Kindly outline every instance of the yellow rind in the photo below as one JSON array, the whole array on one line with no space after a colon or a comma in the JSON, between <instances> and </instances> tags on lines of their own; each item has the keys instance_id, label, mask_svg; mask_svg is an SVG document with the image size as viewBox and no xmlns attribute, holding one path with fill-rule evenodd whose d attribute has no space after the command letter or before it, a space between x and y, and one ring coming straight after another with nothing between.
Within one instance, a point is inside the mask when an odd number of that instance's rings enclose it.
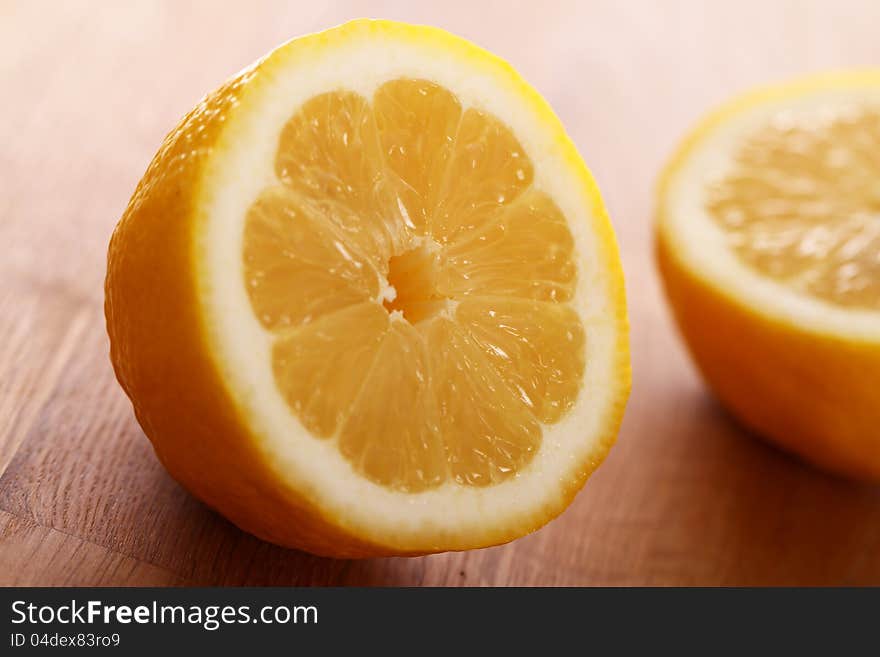
<instances>
[{"instance_id":1,"label":"yellow rind","mask_svg":"<svg viewBox=\"0 0 880 657\"><path fill-rule=\"evenodd\" d=\"M880 335L860 338L836 335L825 326L800 325L781 314L771 315L742 295L722 287L688 260L670 226L668 205L670 185L696 147L709 139L718 127L765 103L780 103L829 90L880 86L880 69L822 74L745 94L706 116L679 146L660 176L656 196L656 254L664 287L680 331L701 374L718 398L748 427L786 449L823 468L852 477L877 481L880 475Z\"/></svg>"},{"instance_id":2,"label":"yellow rind","mask_svg":"<svg viewBox=\"0 0 880 657\"><path fill-rule=\"evenodd\" d=\"M378 20L357 20L327 31L287 42L207 96L168 136L139 185L112 238L108 255L105 309L113 364L119 381L133 403L136 416L167 470L195 495L243 529L271 542L328 556L352 558L391 555L412 555L501 544L537 529L563 511L608 452L618 432L630 386L628 331L623 280L615 237L596 184L549 105L507 63L464 40L435 28ZM606 258L605 268L617 331L616 355L619 377L608 383L612 400L602 424L606 428L586 462L578 464L559 485L559 495L551 503L518 520L518 524L486 528L479 534L425 533L416 540L368 533L325 511L317 494L277 474L249 425L246 406L233 385L223 377L215 333L206 322L203 232L210 193L211 163L228 148L237 118L265 81L296 57L317 56L351 38L387 35L424 44L430 42L515 88L520 98L555 131L558 146L572 170L577 171L592 206L595 232Z\"/></svg>"}]
</instances>

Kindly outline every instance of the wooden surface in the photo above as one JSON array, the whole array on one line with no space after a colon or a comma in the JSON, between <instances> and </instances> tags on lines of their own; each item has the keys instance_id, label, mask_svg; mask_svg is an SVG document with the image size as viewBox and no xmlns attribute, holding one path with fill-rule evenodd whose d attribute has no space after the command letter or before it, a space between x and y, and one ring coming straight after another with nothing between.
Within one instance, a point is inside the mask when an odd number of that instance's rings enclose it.
<instances>
[{"instance_id":1,"label":"wooden surface","mask_svg":"<svg viewBox=\"0 0 880 657\"><path fill-rule=\"evenodd\" d=\"M880 65L877 31L880 9L876 1L584 2L496 2L247 2L237 3L0 1L0 400L0 584L401 585L880 584L880 488L846 482L811 470L746 434L706 395L673 331L653 267L650 241L651 189L658 168L686 127L707 108L742 88L805 72L847 66ZM546 96L564 121L603 190L621 242L630 303L635 384L618 445L568 511L541 531L505 547L412 559L333 561L275 547L244 534L189 496L161 468L111 373L102 314L104 260L109 234L165 132L210 88L284 39L364 15L432 23L457 32L507 58Z\"/></svg>"}]
</instances>

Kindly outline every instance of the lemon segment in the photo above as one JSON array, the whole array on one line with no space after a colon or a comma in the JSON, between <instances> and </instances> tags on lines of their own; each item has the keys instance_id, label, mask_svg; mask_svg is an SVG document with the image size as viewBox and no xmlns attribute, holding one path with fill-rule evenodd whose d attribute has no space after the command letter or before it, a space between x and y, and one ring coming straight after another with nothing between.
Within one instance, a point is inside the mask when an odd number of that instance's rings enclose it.
<instances>
[{"instance_id":1,"label":"lemon segment","mask_svg":"<svg viewBox=\"0 0 880 657\"><path fill-rule=\"evenodd\" d=\"M398 197L402 203L404 220L419 234L426 235L428 222L439 202L441 188L446 180L447 164L458 133L462 110L460 102L453 93L441 86L426 80L399 79L386 82L375 91L373 105L381 148L385 158L385 164L398 178L402 184L398 189Z\"/></svg>"}]
</instances>

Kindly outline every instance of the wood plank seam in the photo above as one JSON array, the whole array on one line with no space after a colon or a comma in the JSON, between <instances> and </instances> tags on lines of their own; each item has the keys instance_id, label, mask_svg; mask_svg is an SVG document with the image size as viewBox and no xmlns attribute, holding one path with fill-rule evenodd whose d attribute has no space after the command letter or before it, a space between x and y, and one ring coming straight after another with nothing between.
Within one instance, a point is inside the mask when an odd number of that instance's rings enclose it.
<instances>
[{"instance_id":1,"label":"wood plank seam","mask_svg":"<svg viewBox=\"0 0 880 657\"><path fill-rule=\"evenodd\" d=\"M0 508L0 512L5 513L36 528L48 530L70 538L82 544L86 544L105 551L111 554L133 560L139 564L155 568L180 581L182 586L191 586L192 584L187 578L165 566L107 545L83 537L72 532L45 524L32 517L26 517L9 509ZM32 560L37 557L39 545L31 556Z\"/></svg>"}]
</instances>

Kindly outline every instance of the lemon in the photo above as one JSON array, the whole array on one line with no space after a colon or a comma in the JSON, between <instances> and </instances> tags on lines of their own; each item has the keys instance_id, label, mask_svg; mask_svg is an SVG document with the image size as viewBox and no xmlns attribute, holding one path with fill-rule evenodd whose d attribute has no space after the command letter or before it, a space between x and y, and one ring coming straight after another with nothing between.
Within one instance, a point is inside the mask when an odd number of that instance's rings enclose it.
<instances>
[{"instance_id":1,"label":"lemon","mask_svg":"<svg viewBox=\"0 0 880 657\"><path fill-rule=\"evenodd\" d=\"M627 326L622 276L614 236L595 183L550 108L507 64L463 40L436 29L383 21L355 21L334 29L288 42L210 94L171 132L143 178L110 242L106 283L106 311L113 367L160 459L182 485L244 529L278 544L338 557L410 554L473 548L505 542L536 529L562 511L602 459L616 436L629 388Z\"/></svg>"},{"instance_id":2,"label":"lemon","mask_svg":"<svg viewBox=\"0 0 880 657\"><path fill-rule=\"evenodd\" d=\"M808 460L833 471L867 479L880 480L880 74L879 70L827 74L747 94L707 117L683 143L664 172L658 190L657 244L660 268L679 327L702 374L722 402L749 427Z\"/></svg>"}]
</instances>

